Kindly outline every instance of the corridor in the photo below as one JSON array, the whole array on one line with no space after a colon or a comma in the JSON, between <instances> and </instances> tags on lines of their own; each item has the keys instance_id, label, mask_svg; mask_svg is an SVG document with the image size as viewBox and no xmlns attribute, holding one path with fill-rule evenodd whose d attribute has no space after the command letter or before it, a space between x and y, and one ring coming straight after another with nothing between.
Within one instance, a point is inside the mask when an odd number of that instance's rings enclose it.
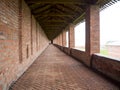
<instances>
[{"instance_id":1,"label":"corridor","mask_svg":"<svg viewBox=\"0 0 120 90\"><path fill-rule=\"evenodd\" d=\"M53 45L49 45L48 47L37 59L30 67L17 81L10 89L11 90L119 90L119 88L108 81L97 74L91 71L83 65L74 59L69 56L65 54Z\"/></svg>"}]
</instances>

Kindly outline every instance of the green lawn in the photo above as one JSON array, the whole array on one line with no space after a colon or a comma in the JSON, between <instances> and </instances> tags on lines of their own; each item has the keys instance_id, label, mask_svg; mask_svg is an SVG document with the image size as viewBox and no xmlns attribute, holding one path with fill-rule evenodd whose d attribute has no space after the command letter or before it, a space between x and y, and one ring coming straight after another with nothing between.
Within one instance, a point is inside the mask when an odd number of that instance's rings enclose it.
<instances>
[{"instance_id":1,"label":"green lawn","mask_svg":"<svg viewBox=\"0 0 120 90\"><path fill-rule=\"evenodd\" d=\"M100 52L100 54L104 55L108 55L108 51L105 49L101 49Z\"/></svg>"}]
</instances>

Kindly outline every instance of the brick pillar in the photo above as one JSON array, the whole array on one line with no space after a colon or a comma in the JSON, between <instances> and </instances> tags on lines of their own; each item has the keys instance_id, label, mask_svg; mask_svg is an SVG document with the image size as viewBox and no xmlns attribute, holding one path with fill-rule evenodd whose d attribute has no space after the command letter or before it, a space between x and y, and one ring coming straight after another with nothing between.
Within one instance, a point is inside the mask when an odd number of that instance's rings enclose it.
<instances>
[{"instance_id":1,"label":"brick pillar","mask_svg":"<svg viewBox=\"0 0 120 90\"><path fill-rule=\"evenodd\" d=\"M60 35L60 44L62 47L62 32Z\"/></svg>"},{"instance_id":2,"label":"brick pillar","mask_svg":"<svg viewBox=\"0 0 120 90\"><path fill-rule=\"evenodd\" d=\"M100 35L99 24L99 6L95 5L93 5L89 6L89 7L86 11L86 53L90 54L90 55L94 53L99 53L100 51L100 37L99 33Z\"/></svg>"},{"instance_id":3,"label":"brick pillar","mask_svg":"<svg viewBox=\"0 0 120 90\"><path fill-rule=\"evenodd\" d=\"M59 36L57 36L57 43L59 46Z\"/></svg>"},{"instance_id":4,"label":"brick pillar","mask_svg":"<svg viewBox=\"0 0 120 90\"><path fill-rule=\"evenodd\" d=\"M74 34L74 25L72 24L70 24L69 27L68 35L69 39L69 48L74 48L75 44L75 42L74 37L75 39Z\"/></svg>"},{"instance_id":5,"label":"brick pillar","mask_svg":"<svg viewBox=\"0 0 120 90\"><path fill-rule=\"evenodd\" d=\"M60 35L58 36L59 44L60 46Z\"/></svg>"},{"instance_id":6,"label":"brick pillar","mask_svg":"<svg viewBox=\"0 0 120 90\"><path fill-rule=\"evenodd\" d=\"M62 34L62 41L64 48L66 45L66 31L64 30Z\"/></svg>"},{"instance_id":7,"label":"brick pillar","mask_svg":"<svg viewBox=\"0 0 120 90\"><path fill-rule=\"evenodd\" d=\"M19 0L19 62L22 63L23 59L22 50L23 52L22 47L22 41L23 43L22 38L22 0Z\"/></svg>"},{"instance_id":8,"label":"brick pillar","mask_svg":"<svg viewBox=\"0 0 120 90\"><path fill-rule=\"evenodd\" d=\"M57 39L56 37L53 41L54 44L57 44Z\"/></svg>"},{"instance_id":9,"label":"brick pillar","mask_svg":"<svg viewBox=\"0 0 120 90\"><path fill-rule=\"evenodd\" d=\"M60 35L58 35L58 45L60 45Z\"/></svg>"},{"instance_id":10,"label":"brick pillar","mask_svg":"<svg viewBox=\"0 0 120 90\"><path fill-rule=\"evenodd\" d=\"M58 44L58 37L56 37L56 44Z\"/></svg>"}]
</instances>

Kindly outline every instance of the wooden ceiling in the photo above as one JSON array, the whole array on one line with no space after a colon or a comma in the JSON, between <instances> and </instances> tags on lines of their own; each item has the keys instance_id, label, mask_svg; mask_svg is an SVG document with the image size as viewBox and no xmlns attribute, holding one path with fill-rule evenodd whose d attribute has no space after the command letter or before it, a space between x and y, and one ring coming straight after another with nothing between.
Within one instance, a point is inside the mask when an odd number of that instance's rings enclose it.
<instances>
[{"instance_id":1,"label":"wooden ceiling","mask_svg":"<svg viewBox=\"0 0 120 90\"><path fill-rule=\"evenodd\" d=\"M84 14L87 7L87 6L92 4L92 5L96 4L101 6L99 7L106 7L105 5L112 0L25 0L28 5L30 8L32 13L35 17L36 19L42 27L47 36L50 40L54 39L57 35L61 33L64 28L65 30L65 27L71 23L72 23L76 24L77 23L84 19ZM117 0L113 0L111 1L115 1Z\"/></svg>"}]
</instances>

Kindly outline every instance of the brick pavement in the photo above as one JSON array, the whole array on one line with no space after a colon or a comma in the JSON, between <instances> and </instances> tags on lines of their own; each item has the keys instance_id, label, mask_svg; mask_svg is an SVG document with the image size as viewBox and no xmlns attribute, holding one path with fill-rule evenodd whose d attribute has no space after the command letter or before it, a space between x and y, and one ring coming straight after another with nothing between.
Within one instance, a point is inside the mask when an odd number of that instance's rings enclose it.
<instances>
[{"instance_id":1,"label":"brick pavement","mask_svg":"<svg viewBox=\"0 0 120 90\"><path fill-rule=\"evenodd\" d=\"M119 88L97 74L91 71L83 65L72 58L68 56L52 45L50 45L38 58L31 66L20 78L11 88L10 90L120 90Z\"/></svg>"}]
</instances>

